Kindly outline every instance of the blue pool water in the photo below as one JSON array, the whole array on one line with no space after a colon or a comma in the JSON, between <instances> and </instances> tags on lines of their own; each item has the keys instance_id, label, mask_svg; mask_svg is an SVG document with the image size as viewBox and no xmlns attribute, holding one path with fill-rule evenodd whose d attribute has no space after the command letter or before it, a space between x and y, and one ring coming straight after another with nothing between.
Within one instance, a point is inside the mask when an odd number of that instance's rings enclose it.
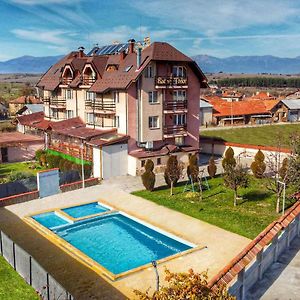
<instances>
[{"instance_id":1,"label":"blue pool water","mask_svg":"<svg viewBox=\"0 0 300 300\"><path fill-rule=\"evenodd\" d=\"M99 205L99 203L98 202L94 202L92 203L86 204L63 209L62 210L70 216L74 218L78 218L87 216L91 215L108 211L110 209L108 209L103 206Z\"/></svg>"},{"instance_id":2,"label":"blue pool water","mask_svg":"<svg viewBox=\"0 0 300 300\"><path fill-rule=\"evenodd\" d=\"M118 274L133 269L151 262L153 260L158 260L189 249L192 247L178 241L154 230L119 213L113 213L104 216L92 218L63 226L53 231L59 236L101 265L113 273Z\"/></svg>"},{"instance_id":3,"label":"blue pool water","mask_svg":"<svg viewBox=\"0 0 300 300\"><path fill-rule=\"evenodd\" d=\"M64 225L69 224L69 222L59 216L54 213L56 212L48 212L46 213L41 214L34 216L33 215L33 219L40 223L42 225L50 229L54 227Z\"/></svg>"}]
</instances>

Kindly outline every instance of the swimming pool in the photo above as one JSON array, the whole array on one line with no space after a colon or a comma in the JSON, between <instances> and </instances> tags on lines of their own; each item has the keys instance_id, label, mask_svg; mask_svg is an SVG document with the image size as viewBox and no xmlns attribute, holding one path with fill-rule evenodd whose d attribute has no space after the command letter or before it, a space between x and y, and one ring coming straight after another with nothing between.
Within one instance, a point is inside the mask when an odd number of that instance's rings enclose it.
<instances>
[{"instance_id":1,"label":"swimming pool","mask_svg":"<svg viewBox=\"0 0 300 300\"><path fill-rule=\"evenodd\" d=\"M66 220L66 215L61 215L55 211L43 213L29 217L30 223L38 229L40 225L50 231L46 234L52 236L51 241L55 236L59 245L63 246L64 250L68 249L71 255L75 255L94 269L99 270L112 279L116 279L141 268L149 266L153 260L157 261L166 260L183 253L190 251L197 246L139 220L125 213L118 211L105 209L103 213L95 216L93 206L94 208L95 202L91 206L85 205L62 209L62 211L71 215L76 216L78 211L84 212L85 217L91 214L91 217L77 220L71 222Z\"/></svg>"},{"instance_id":2,"label":"swimming pool","mask_svg":"<svg viewBox=\"0 0 300 300\"><path fill-rule=\"evenodd\" d=\"M109 208L102 205L97 202L93 202L91 203L87 203L87 204L70 207L62 209L61 210L73 218L79 218L87 216L101 213L105 212L109 210Z\"/></svg>"}]
</instances>

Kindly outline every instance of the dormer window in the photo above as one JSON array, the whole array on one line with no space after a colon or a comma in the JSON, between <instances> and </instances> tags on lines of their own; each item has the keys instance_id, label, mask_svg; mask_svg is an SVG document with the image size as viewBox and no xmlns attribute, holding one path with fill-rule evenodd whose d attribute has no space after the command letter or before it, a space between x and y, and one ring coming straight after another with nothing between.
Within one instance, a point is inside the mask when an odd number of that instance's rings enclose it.
<instances>
[{"instance_id":1,"label":"dormer window","mask_svg":"<svg viewBox=\"0 0 300 300\"><path fill-rule=\"evenodd\" d=\"M153 78L154 76L154 69L152 65L151 65L147 66L147 67L145 71L145 78Z\"/></svg>"},{"instance_id":2,"label":"dormer window","mask_svg":"<svg viewBox=\"0 0 300 300\"><path fill-rule=\"evenodd\" d=\"M62 75L62 84L67 85L71 83L73 79L73 71L70 66L66 66Z\"/></svg>"},{"instance_id":3,"label":"dormer window","mask_svg":"<svg viewBox=\"0 0 300 300\"><path fill-rule=\"evenodd\" d=\"M88 65L84 68L83 73L83 85L92 85L96 80L96 74L91 66Z\"/></svg>"},{"instance_id":4,"label":"dormer window","mask_svg":"<svg viewBox=\"0 0 300 300\"><path fill-rule=\"evenodd\" d=\"M174 77L184 77L185 79L186 75L186 68L183 66L173 66L172 71L173 78Z\"/></svg>"},{"instance_id":5,"label":"dormer window","mask_svg":"<svg viewBox=\"0 0 300 300\"><path fill-rule=\"evenodd\" d=\"M114 64L109 64L106 69L106 71L110 72L118 70L118 65Z\"/></svg>"}]
</instances>

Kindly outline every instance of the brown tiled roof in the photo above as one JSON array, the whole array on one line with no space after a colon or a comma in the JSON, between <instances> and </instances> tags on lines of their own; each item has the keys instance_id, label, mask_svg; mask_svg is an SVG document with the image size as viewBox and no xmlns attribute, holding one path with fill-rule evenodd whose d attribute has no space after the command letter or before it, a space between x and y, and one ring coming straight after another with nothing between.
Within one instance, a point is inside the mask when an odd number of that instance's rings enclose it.
<instances>
[{"instance_id":1,"label":"brown tiled roof","mask_svg":"<svg viewBox=\"0 0 300 300\"><path fill-rule=\"evenodd\" d=\"M115 134L116 130L117 129L111 129L101 130L85 127L78 127L76 128L69 128L57 130L55 130L56 133L61 134L67 136L83 139L90 139L95 137L99 137L105 134L114 132Z\"/></svg>"},{"instance_id":2,"label":"brown tiled roof","mask_svg":"<svg viewBox=\"0 0 300 300\"><path fill-rule=\"evenodd\" d=\"M49 127L54 131L64 130L74 128L85 127L85 124L80 117L74 117L76 118L72 118L60 121L54 122L50 122L50 123Z\"/></svg>"},{"instance_id":3,"label":"brown tiled roof","mask_svg":"<svg viewBox=\"0 0 300 300\"><path fill-rule=\"evenodd\" d=\"M8 132L6 133L0 133L0 145L3 146L10 147L8 146L13 146L24 143L37 142L43 142L44 140L43 138L33 135L25 134L18 132Z\"/></svg>"},{"instance_id":4,"label":"brown tiled roof","mask_svg":"<svg viewBox=\"0 0 300 300\"><path fill-rule=\"evenodd\" d=\"M264 230L252 241L245 248L242 252L241 252L226 266L214 277L211 280L208 284L208 286L214 288L220 285L228 285L238 274L242 270L247 266L255 259L257 254L261 251L272 241L274 237L278 234L292 222L300 213L300 194L296 194L295 198L299 200L281 217L276 221L273 222Z\"/></svg>"},{"instance_id":5,"label":"brown tiled roof","mask_svg":"<svg viewBox=\"0 0 300 300\"><path fill-rule=\"evenodd\" d=\"M36 113L25 115L23 115L16 117L16 119L21 125L25 125L30 126L36 123L38 123L44 120L44 112L36 112Z\"/></svg>"},{"instance_id":6,"label":"brown tiled roof","mask_svg":"<svg viewBox=\"0 0 300 300\"><path fill-rule=\"evenodd\" d=\"M98 138L93 138L87 143L93 146L98 146L98 147L110 145L114 144L121 143L128 141L129 137L130 136L118 134L115 132L111 132L113 133L107 133L103 135L102 135Z\"/></svg>"},{"instance_id":7,"label":"brown tiled roof","mask_svg":"<svg viewBox=\"0 0 300 300\"><path fill-rule=\"evenodd\" d=\"M10 101L10 103L15 104L41 104L44 102L39 98L38 98L35 96L22 96L20 97Z\"/></svg>"},{"instance_id":8,"label":"brown tiled roof","mask_svg":"<svg viewBox=\"0 0 300 300\"><path fill-rule=\"evenodd\" d=\"M141 149L135 150L129 153L129 155L130 155L137 158L145 158L159 156L164 156L175 152L180 151L180 147L179 149L177 146L170 144L169 145L165 145L165 146L158 150L147 150Z\"/></svg>"}]
</instances>

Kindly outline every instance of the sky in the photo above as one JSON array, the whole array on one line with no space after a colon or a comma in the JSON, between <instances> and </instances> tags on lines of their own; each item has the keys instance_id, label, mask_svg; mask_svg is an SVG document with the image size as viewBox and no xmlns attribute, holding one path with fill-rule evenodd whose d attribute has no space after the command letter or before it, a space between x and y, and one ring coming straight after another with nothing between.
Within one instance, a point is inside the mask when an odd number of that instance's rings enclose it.
<instances>
[{"instance_id":1,"label":"sky","mask_svg":"<svg viewBox=\"0 0 300 300\"><path fill-rule=\"evenodd\" d=\"M225 57L239 55L272 55L282 57L293 57L300 56L300 1L296 0L152 0L145 1L135 0L0 0L0 62L16 57L25 55L40 56L48 56L65 54L82 46L89 50L94 44L105 45L115 42L125 42L131 38L142 40L145 36L150 36L151 41L167 41L189 56L204 54L219 57Z\"/></svg>"}]
</instances>

